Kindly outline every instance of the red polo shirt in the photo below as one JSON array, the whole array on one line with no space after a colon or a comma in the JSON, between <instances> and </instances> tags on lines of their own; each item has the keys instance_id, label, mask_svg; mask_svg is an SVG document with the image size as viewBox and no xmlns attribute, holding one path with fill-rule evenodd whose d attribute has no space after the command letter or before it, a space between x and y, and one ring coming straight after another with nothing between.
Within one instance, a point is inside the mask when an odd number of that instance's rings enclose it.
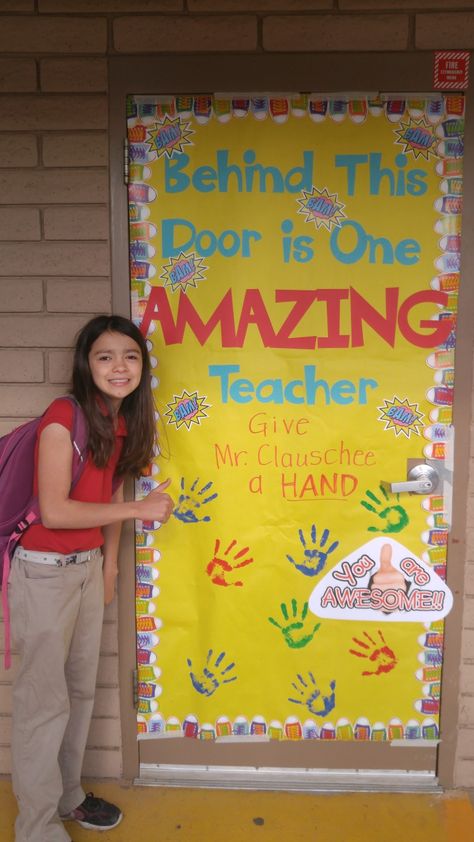
<instances>
[{"instance_id":1,"label":"red polo shirt","mask_svg":"<svg viewBox=\"0 0 474 842\"><path fill-rule=\"evenodd\" d=\"M103 536L101 528L73 529L48 529L40 523L32 526L24 533L20 542L25 549L37 550L65 554L92 549L103 545ZM120 416L116 433L115 448L112 456L106 468L97 468L89 456L79 481L70 495L71 499L85 502L110 503L112 495L112 480L127 432L124 419ZM53 402L46 412L38 430L38 438L44 428L50 424L59 423L71 432L73 425L73 408L70 401L59 398ZM35 455L34 492L37 493L38 440Z\"/></svg>"}]
</instances>

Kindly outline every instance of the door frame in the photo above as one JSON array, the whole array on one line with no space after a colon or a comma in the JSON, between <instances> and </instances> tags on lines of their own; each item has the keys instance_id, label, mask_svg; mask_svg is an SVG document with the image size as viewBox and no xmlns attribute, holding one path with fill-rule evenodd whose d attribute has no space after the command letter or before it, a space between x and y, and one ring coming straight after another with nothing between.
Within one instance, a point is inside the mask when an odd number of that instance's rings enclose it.
<instances>
[{"instance_id":1,"label":"door frame","mask_svg":"<svg viewBox=\"0 0 474 842\"><path fill-rule=\"evenodd\" d=\"M164 94L171 93L280 91L355 92L425 93L433 91L434 57L433 52L369 53L293 54L167 55L152 57L109 57L109 152L112 297L113 312L130 315L127 190L124 182L123 153L126 132L126 97L130 94ZM455 475L452 528L448 543L447 582L455 598L453 609L446 619L444 661L441 692L442 699L437 769L438 783L444 788L453 788L458 732L461 653L467 519L466 502L469 477L470 427L471 416L473 323L470 316L474 311L474 284L462 283L459 297L458 334L456 349L456 383L453 413L456 435L454 467ZM136 712L133 706L132 675L136 665L135 616L134 604L135 596L134 557L135 552L133 524L126 524L123 533L118 603L119 623L120 699L122 736L122 766L124 779L133 780L139 774L139 746L136 737ZM474 96L467 90L464 168L463 220L474 216L474 195L469 186L474 180ZM464 237L462 247L462 277L474 276L474 247ZM182 754L192 763L197 754L191 740L182 740ZM423 769L423 748L418 768ZM401 752L403 757L404 748L394 748L393 752ZM331 745L337 760L337 745ZM295 750L306 748L299 744Z\"/></svg>"}]
</instances>

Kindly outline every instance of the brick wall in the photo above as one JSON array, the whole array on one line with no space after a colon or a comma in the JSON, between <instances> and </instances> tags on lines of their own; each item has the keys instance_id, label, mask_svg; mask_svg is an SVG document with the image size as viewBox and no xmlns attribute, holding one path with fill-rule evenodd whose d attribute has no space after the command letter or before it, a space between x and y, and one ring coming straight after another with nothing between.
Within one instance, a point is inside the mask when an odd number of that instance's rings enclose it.
<instances>
[{"instance_id":1,"label":"brick wall","mask_svg":"<svg viewBox=\"0 0 474 842\"><path fill-rule=\"evenodd\" d=\"M64 392L68 383L71 360L70 347L75 333L92 314L111 311L107 151L107 16L73 15L74 4L64 2L65 16L51 15L49 11L62 11L60 4L36 9L37 2L0 2L0 154L0 396L0 434L11 428L17 420L39 414L53 397ZM117 611L115 604L106 609L96 702L85 766L86 774L117 777L122 773L118 676ZM0 668L0 774L10 771L9 741L11 702L10 685L11 675Z\"/></svg>"},{"instance_id":2,"label":"brick wall","mask_svg":"<svg viewBox=\"0 0 474 842\"><path fill-rule=\"evenodd\" d=\"M91 314L111 309L107 150L107 56L165 53L235 52L266 53L317 51L392 51L474 48L474 2L461 0L173 0L0 0L0 435L20 420L37 414L66 387L70 361L70 348L75 332ZM96 705L86 762L86 774L119 777L121 769L120 733L117 681L117 608L107 609ZM461 689L462 707L456 785L474 785L474 545L471 528L468 555ZM0 670L0 773L9 772L10 675ZM470 523L474 523L474 478L469 497Z\"/></svg>"}]
</instances>

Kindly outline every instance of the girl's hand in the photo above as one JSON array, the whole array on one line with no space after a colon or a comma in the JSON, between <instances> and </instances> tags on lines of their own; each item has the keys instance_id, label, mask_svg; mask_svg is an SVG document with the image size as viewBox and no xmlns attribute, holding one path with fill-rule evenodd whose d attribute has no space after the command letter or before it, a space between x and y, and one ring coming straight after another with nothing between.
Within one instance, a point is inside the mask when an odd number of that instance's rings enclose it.
<instances>
[{"instance_id":1,"label":"girl's hand","mask_svg":"<svg viewBox=\"0 0 474 842\"><path fill-rule=\"evenodd\" d=\"M158 485L158 487L148 494L143 500L139 502L140 516L142 520L156 521L162 523L167 522L174 508L174 502L170 496L163 491L170 485L171 480L169 479Z\"/></svg>"},{"instance_id":2,"label":"girl's hand","mask_svg":"<svg viewBox=\"0 0 474 842\"><path fill-rule=\"evenodd\" d=\"M104 604L107 605L111 603L115 595L115 585L118 572L118 568L109 568L104 564L103 574L104 582Z\"/></svg>"}]
</instances>

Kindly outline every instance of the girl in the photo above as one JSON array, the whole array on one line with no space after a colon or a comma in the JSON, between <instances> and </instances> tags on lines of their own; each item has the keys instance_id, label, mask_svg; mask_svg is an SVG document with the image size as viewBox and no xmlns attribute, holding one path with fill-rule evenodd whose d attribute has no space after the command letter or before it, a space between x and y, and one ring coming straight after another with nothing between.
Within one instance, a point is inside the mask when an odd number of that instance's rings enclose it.
<instances>
[{"instance_id":1,"label":"girl","mask_svg":"<svg viewBox=\"0 0 474 842\"><path fill-rule=\"evenodd\" d=\"M71 491L73 405L68 399L57 399L50 405L39 427L35 466L35 485L39 498L41 522L28 528L15 552L9 583L9 597L12 609L12 637L20 655L20 666L13 688L12 779L19 810L16 826L16 842L67 842L71 839L60 820L76 820L83 827L104 830L117 826L123 816L118 807L83 791L80 776L94 699L104 604L113 599L121 524L126 519L168 521L174 504L165 490L170 481L163 482L142 501L123 502L123 478L137 475L152 459L155 443L155 424L147 345L134 323L120 316L98 316L86 324L77 339L73 365L72 394L84 412L88 426L88 460L76 487ZM114 475L120 486L113 490Z\"/></svg>"}]
</instances>

